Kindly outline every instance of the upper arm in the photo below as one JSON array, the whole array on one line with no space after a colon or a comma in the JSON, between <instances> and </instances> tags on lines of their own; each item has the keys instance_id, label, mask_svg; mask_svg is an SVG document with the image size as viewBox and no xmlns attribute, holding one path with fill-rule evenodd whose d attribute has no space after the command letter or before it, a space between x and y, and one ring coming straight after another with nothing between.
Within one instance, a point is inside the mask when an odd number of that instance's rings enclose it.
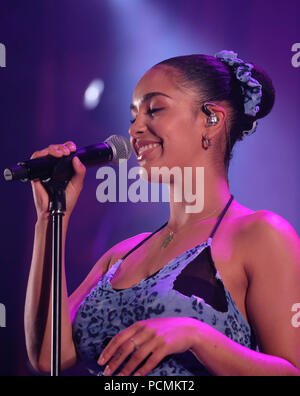
<instances>
[{"instance_id":1,"label":"upper arm","mask_svg":"<svg viewBox=\"0 0 300 396\"><path fill-rule=\"evenodd\" d=\"M246 302L248 314L262 352L266 354L280 357L286 359L300 370L300 327L295 327L293 319L293 307L300 302L300 239L291 225L281 217L271 212L262 212L253 227L254 232L250 245L249 262L248 266L249 276L249 287Z\"/></svg>"},{"instance_id":2,"label":"upper arm","mask_svg":"<svg viewBox=\"0 0 300 396\"><path fill-rule=\"evenodd\" d=\"M69 298L68 302L71 316L71 320L73 323L78 308L84 299L90 292L92 289L99 281L116 261L124 256L131 248L139 243L147 234L143 233L127 239L122 241L114 246L110 249L99 259L85 279Z\"/></svg>"}]
</instances>

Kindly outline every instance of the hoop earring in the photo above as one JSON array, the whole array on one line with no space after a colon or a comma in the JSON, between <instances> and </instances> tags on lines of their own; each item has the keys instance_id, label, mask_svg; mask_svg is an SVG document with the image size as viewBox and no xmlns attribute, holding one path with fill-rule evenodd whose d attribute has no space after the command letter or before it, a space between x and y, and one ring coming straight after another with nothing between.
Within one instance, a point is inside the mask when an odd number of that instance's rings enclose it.
<instances>
[{"instance_id":1,"label":"hoop earring","mask_svg":"<svg viewBox=\"0 0 300 396\"><path fill-rule=\"evenodd\" d=\"M211 140L209 139L207 135L205 136L203 136L202 141L202 145L205 150L209 150L208 149L212 144L211 145Z\"/></svg>"}]
</instances>

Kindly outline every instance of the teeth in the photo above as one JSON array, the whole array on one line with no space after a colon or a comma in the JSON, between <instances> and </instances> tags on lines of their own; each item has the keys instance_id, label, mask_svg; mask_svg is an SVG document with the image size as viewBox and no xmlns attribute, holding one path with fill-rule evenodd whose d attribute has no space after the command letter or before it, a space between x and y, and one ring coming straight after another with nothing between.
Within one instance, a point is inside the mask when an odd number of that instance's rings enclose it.
<instances>
[{"instance_id":1,"label":"teeth","mask_svg":"<svg viewBox=\"0 0 300 396\"><path fill-rule=\"evenodd\" d=\"M152 148L156 147L160 145L159 143L154 143L156 144L149 144L144 146L140 148L139 147L138 154L140 155L145 151Z\"/></svg>"}]
</instances>

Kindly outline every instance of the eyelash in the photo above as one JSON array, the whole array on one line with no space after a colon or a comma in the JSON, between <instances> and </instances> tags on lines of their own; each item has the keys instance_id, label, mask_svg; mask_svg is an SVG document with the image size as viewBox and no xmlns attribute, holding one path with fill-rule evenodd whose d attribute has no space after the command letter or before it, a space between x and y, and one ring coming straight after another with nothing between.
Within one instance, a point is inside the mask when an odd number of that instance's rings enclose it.
<instances>
[{"instance_id":1,"label":"eyelash","mask_svg":"<svg viewBox=\"0 0 300 396\"><path fill-rule=\"evenodd\" d=\"M163 108L156 108L152 109L149 109L146 114L150 115L150 116L159 111L163 110ZM135 121L135 119L129 121L131 122L129 123L133 124Z\"/></svg>"}]
</instances>

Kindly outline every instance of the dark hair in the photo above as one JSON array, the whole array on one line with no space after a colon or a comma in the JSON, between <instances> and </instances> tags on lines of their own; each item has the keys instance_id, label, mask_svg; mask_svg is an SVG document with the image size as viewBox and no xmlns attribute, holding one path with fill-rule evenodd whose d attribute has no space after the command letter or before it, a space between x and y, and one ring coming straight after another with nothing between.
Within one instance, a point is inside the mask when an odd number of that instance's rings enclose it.
<instances>
[{"instance_id":1,"label":"dark hair","mask_svg":"<svg viewBox=\"0 0 300 396\"><path fill-rule=\"evenodd\" d=\"M179 71L180 83L184 86L194 89L198 94L198 99L196 105L200 106L204 102L222 101L224 100L228 102L232 109L232 115L230 131L228 131L229 137L227 141L226 151L224 161L226 170L228 170L230 160L232 159L232 150L235 143L244 137L243 132L251 130L253 126L253 122L266 116L271 111L275 101L275 90L271 79L262 69L250 62L255 67L252 71L252 77L259 81L262 86L262 98L259 111L255 117L244 114L244 98L242 92L242 84L236 77L232 68L215 57L204 55L191 55L171 58L161 62L156 65L164 65L172 67Z\"/></svg>"}]
</instances>

